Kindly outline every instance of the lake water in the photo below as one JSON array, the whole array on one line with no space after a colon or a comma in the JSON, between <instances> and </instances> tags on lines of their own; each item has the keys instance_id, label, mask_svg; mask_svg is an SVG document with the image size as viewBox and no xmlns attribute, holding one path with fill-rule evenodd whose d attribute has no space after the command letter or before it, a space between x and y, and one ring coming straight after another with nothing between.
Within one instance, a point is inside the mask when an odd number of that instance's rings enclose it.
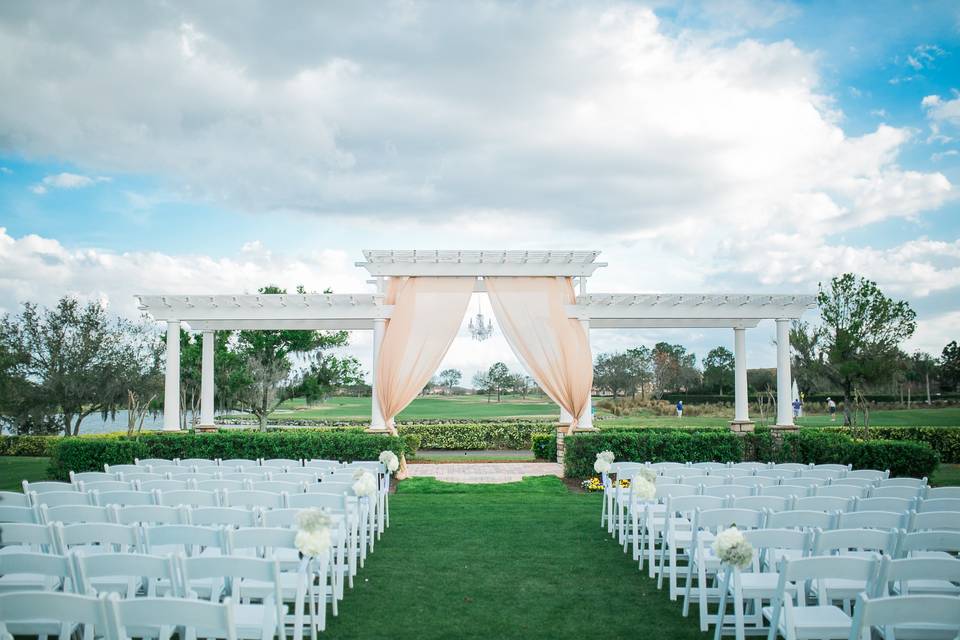
<instances>
[{"instance_id":1,"label":"lake water","mask_svg":"<svg viewBox=\"0 0 960 640\"><path fill-rule=\"evenodd\" d=\"M126 433L127 427L127 410L116 412L115 418L111 419L109 415L105 421L100 414L94 414L87 417L81 422L80 434L91 434L108 433L118 431ZM158 430L162 429L163 417L161 413L154 415L148 414L144 421L143 430Z\"/></svg>"}]
</instances>

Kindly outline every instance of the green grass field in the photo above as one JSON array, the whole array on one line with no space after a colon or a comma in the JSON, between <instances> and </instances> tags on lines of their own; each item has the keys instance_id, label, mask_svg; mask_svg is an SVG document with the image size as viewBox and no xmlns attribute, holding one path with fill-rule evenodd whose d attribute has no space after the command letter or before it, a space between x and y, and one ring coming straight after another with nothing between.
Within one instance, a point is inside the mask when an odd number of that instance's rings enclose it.
<instances>
[{"instance_id":1,"label":"green grass field","mask_svg":"<svg viewBox=\"0 0 960 640\"><path fill-rule=\"evenodd\" d=\"M501 402L488 402L486 396L466 395L462 396L429 396L416 398L397 418L402 421L449 419L477 419L508 417L541 417L551 420L559 416L559 408L549 399L537 397L520 398L516 396L504 396ZM320 405L305 406L301 399L284 403L271 417L278 419L368 419L370 414L370 397L334 397ZM870 422L877 426L960 426L960 407L934 409L880 410L871 413ZM734 417L730 409L730 415L677 418L673 416L642 415L607 419L604 424L641 425L646 426L662 425L693 426L723 424ZM801 426L824 426L841 423L842 417L838 415L837 422L831 423L828 415L809 415L797 420ZM753 415L753 419L759 421L759 415ZM610 415L600 411L598 415Z\"/></svg>"}]
</instances>

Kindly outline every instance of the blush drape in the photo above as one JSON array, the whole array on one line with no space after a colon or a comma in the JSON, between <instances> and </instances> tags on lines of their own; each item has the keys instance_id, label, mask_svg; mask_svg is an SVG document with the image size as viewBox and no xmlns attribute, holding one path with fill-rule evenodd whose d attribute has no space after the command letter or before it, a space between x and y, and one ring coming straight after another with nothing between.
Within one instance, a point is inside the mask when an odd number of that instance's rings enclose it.
<instances>
[{"instance_id":1,"label":"blush drape","mask_svg":"<svg viewBox=\"0 0 960 640\"><path fill-rule=\"evenodd\" d=\"M579 320L568 318L565 305L576 304L572 278L542 277L485 277L484 280L494 313L510 347L547 395L574 417L569 429L572 433L588 408L593 381L592 355L587 334Z\"/></svg>"},{"instance_id":2,"label":"blush drape","mask_svg":"<svg viewBox=\"0 0 960 640\"><path fill-rule=\"evenodd\" d=\"M413 400L431 378L455 338L467 309L474 288L475 278L449 277L403 277L389 279L384 303L394 305L393 312L386 324L375 372L380 409L388 427L392 431L395 416Z\"/></svg>"}]
</instances>

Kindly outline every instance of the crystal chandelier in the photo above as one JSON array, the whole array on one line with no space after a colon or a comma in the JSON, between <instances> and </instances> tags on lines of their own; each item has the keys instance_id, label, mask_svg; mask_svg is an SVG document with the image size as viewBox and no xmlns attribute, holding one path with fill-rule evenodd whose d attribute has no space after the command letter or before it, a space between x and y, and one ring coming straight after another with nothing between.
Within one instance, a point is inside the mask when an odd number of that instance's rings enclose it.
<instances>
[{"instance_id":1,"label":"crystal chandelier","mask_svg":"<svg viewBox=\"0 0 960 640\"><path fill-rule=\"evenodd\" d=\"M473 339L479 342L490 338L493 334L493 326L491 320L486 319L478 304L478 309L477 313L469 322L468 329Z\"/></svg>"}]
</instances>

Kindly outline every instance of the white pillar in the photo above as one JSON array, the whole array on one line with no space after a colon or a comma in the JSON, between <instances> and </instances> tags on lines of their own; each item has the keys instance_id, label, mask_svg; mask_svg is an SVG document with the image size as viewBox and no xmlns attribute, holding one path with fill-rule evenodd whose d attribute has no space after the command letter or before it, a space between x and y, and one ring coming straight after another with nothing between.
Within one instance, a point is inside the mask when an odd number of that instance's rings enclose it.
<instances>
[{"instance_id":1,"label":"white pillar","mask_svg":"<svg viewBox=\"0 0 960 640\"><path fill-rule=\"evenodd\" d=\"M215 385L214 372L214 361L215 331L205 329L202 333L202 355L201 388L200 426L207 427L214 427L214 389Z\"/></svg>"},{"instance_id":2,"label":"white pillar","mask_svg":"<svg viewBox=\"0 0 960 640\"><path fill-rule=\"evenodd\" d=\"M592 388L588 395L586 410L578 423L578 428L583 429L593 429L592 418ZM587 318L580 321L587 338L588 347L589 347L590 335L590 322ZM592 365L592 355L591 357L591 367Z\"/></svg>"},{"instance_id":3,"label":"white pillar","mask_svg":"<svg viewBox=\"0 0 960 640\"><path fill-rule=\"evenodd\" d=\"M175 431L180 429L180 330L179 321L168 321L167 326L165 375L163 430Z\"/></svg>"},{"instance_id":4,"label":"white pillar","mask_svg":"<svg viewBox=\"0 0 960 640\"><path fill-rule=\"evenodd\" d=\"M747 374L745 337L745 328L737 327L734 330L735 382L735 411L734 422L749 422Z\"/></svg>"},{"instance_id":5,"label":"white pillar","mask_svg":"<svg viewBox=\"0 0 960 640\"><path fill-rule=\"evenodd\" d=\"M776 319L777 353L777 426L786 427L793 426L791 388L791 372L789 338L789 319Z\"/></svg>"},{"instance_id":6,"label":"white pillar","mask_svg":"<svg viewBox=\"0 0 960 640\"><path fill-rule=\"evenodd\" d=\"M376 374L380 348L385 330L385 319L374 319L373 336L373 351L371 381L371 430L386 430L386 424L380 408L377 385Z\"/></svg>"}]
</instances>

